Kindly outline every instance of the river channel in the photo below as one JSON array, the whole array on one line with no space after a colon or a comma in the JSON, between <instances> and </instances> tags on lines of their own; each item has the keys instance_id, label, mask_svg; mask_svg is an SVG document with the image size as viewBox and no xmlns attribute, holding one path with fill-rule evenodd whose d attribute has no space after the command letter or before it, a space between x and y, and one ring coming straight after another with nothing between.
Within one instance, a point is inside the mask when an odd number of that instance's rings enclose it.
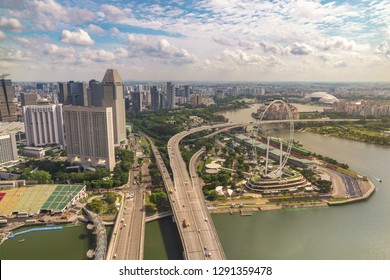
<instances>
[{"instance_id":1,"label":"river channel","mask_svg":"<svg viewBox=\"0 0 390 280\"><path fill-rule=\"evenodd\" d=\"M0 246L0 259L21 260L78 260L87 259L86 254L87 250L96 248L95 238L90 230L87 230L86 226L83 222L78 225L64 225L61 230L45 231L36 231L23 234L7 240ZM36 226L32 227L23 227L14 231L14 233L31 228L39 228Z\"/></svg>"}]
</instances>

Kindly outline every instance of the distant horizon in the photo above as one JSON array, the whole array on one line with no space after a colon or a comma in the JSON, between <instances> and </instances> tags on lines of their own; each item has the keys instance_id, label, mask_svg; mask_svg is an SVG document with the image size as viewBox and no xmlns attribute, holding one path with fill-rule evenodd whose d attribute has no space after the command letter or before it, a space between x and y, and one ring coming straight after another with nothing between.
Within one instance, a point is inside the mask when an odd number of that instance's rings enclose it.
<instances>
[{"instance_id":1,"label":"distant horizon","mask_svg":"<svg viewBox=\"0 0 390 280\"><path fill-rule=\"evenodd\" d=\"M44 79L50 81L88 80L91 76L100 81L106 68L117 68L125 81L200 81L264 83L269 82L295 82L358 83L390 83L390 1L368 0L288 0L272 1L232 0L228 1L212 0L193 1L185 0L166 0L162 1L144 0L125 1L121 0L82 1L70 0L2 0L0 4L0 66L2 73L12 73L11 80L24 81L35 81Z\"/></svg>"},{"instance_id":2,"label":"distant horizon","mask_svg":"<svg viewBox=\"0 0 390 280\"><path fill-rule=\"evenodd\" d=\"M197 84L203 83L226 84L357 84L355 85L362 84L377 84L390 85L390 80L389 82L367 81L232 81L224 81L202 80L170 80L123 80L123 83L163 83L170 82L183 84L188 83L188 84L192 83ZM26 81L20 80L15 80L11 79L14 83L54 83L74 81L75 82L84 82L88 83L89 81L94 79L101 82L101 80L97 80L96 78L92 78L88 80L79 80L75 79L65 80L51 80L53 81L45 80ZM10 79L8 77L4 79Z\"/></svg>"}]
</instances>

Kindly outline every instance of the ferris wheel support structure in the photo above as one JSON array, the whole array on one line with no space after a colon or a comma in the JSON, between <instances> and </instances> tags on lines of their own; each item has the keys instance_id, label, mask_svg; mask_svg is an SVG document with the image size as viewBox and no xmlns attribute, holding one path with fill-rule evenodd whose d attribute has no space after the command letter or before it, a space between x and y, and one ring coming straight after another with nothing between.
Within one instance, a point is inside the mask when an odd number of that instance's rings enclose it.
<instances>
[{"instance_id":1,"label":"ferris wheel support structure","mask_svg":"<svg viewBox=\"0 0 390 280\"><path fill-rule=\"evenodd\" d=\"M293 117L289 104L281 100L276 100L271 102L262 113L260 117L256 122L255 130L254 128L253 133L253 142L254 152L257 159L257 165L259 165L259 158L257 155L256 145L255 145L254 141L256 141L259 131L260 126L265 115L269 108L275 104L281 104L287 112L287 116L289 121L289 132L290 130L289 138L287 142L287 148L285 153L283 157L283 150L281 147L280 163L278 168L268 173L268 167L267 165L266 167L264 176L274 178L281 177L282 171L287 163L289 156L290 156L294 138L294 126ZM269 154L267 147L266 164L268 165L268 159ZM269 148L269 137L267 141L267 145ZM282 148L282 143L281 146Z\"/></svg>"}]
</instances>

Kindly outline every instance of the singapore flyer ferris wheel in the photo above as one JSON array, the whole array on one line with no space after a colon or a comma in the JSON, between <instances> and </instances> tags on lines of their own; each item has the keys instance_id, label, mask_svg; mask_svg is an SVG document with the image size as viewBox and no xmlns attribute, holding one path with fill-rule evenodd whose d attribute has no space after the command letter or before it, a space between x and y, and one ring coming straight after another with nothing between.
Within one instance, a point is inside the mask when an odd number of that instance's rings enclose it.
<instances>
[{"instance_id":1,"label":"singapore flyer ferris wheel","mask_svg":"<svg viewBox=\"0 0 390 280\"><path fill-rule=\"evenodd\" d=\"M255 142L259 135L260 127L264 122L263 120L267 114L270 109L277 107L279 111L284 113L279 115L285 116L285 120L274 120L275 123L282 122L287 122L289 126L289 137L285 151L284 151L282 146L282 142L280 139L280 147L281 145L280 153L279 166L271 171L268 171L269 142L270 140L269 136L267 141L266 160L265 167L264 171L262 175L267 178L280 178L291 153L291 151L294 139L294 128L293 115L288 103L282 100L275 100L268 105L257 120L253 132L253 145L254 153L256 157L257 161L257 166L259 166L259 157L257 153L257 146ZM272 121L267 122L272 124Z\"/></svg>"}]
</instances>

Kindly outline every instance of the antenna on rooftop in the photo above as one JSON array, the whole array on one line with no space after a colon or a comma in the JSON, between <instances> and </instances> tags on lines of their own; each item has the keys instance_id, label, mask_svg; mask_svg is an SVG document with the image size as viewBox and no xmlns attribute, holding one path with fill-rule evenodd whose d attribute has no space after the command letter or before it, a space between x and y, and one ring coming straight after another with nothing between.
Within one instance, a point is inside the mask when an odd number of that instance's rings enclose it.
<instances>
[{"instance_id":1,"label":"antenna on rooftop","mask_svg":"<svg viewBox=\"0 0 390 280\"><path fill-rule=\"evenodd\" d=\"M6 77L10 75L11 74L2 74L1 76L0 74L0 79L4 79Z\"/></svg>"}]
</instances>

